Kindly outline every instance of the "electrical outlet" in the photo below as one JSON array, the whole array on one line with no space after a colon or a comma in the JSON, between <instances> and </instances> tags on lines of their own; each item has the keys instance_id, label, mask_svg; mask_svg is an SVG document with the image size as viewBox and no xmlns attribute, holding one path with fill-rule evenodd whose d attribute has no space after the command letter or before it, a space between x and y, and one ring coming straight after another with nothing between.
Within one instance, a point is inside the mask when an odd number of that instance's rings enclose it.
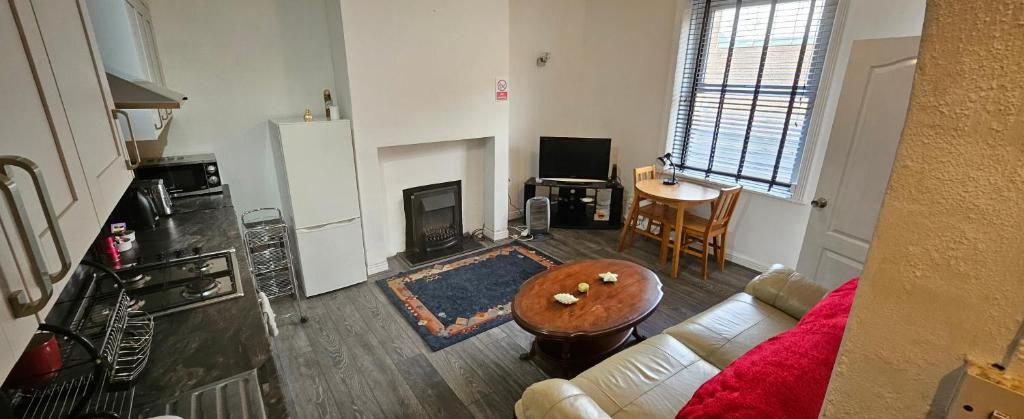
<instances>
[{"instance_id":1,"label":"electrical outlet","mask_svg":"<svg viewBox=\"0 0 1024 419\"><path fill-rule=\"evenodd\" d=\"M1008 419L1013 418L1024 419L1024 381L1020 378L1007 376L1001 367L977 364L968 360L965 365L964 373L960 380L956 394L948 408L947 418L966 419Z\"/></svg>"}]
</instances>

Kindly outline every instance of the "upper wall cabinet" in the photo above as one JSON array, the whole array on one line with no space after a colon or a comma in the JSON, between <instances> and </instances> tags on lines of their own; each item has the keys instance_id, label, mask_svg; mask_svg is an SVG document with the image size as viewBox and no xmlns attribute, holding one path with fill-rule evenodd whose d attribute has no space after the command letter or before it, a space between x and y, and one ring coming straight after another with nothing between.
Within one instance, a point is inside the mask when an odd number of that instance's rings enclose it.
<instances>
[{"instance_id":1,"label":"upper wall cabinet","mask_svg":"<svg viewBox=\"0 0 1024 419\"><path fill-rule=\"evenodd\" d=\"M143 0L86 0L101 56L107 72L128 81L146 81L165 87L165 81L156 46L152 21L148 5ZM126 113L131 122L131 132L137 140L154 140L160 137L173 115L171 109L125 109Z\"/></svg>"},{"instance_id":2,"label":"upper wall cabinet","mask_svg":"<svg viewBox=\"0 0 1024 419\"><path fill-rule=\"evenodd\" d=\"M91 245L104 221L134 176L129 167L135 160L129 158L112 116L112 103L85 6L81 0L11 0L0 4L0 88L0 294L0 376L5 375L28 343L39 319L44 317L67 281L71 271Z\"/></svg>"}]
</instances>

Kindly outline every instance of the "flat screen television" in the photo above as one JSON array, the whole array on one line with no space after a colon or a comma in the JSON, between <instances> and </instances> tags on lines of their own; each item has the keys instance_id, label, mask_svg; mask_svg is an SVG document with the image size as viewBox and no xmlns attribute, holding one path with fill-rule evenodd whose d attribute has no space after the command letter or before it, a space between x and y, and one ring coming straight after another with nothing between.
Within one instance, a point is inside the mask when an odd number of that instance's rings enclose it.
<instances>
[{"instance_id":1,"label":"flat screen television","mask_svg":"<svg viewBox=\"0 0 1024 419\"><path fill-rule=\"evenodd\" d=\"M573 181L604 181L608 179L611 145L611 138L605 138L544 137L540 137L539 156L539 177L543 179Z\"/></svg>"}]
</instances>

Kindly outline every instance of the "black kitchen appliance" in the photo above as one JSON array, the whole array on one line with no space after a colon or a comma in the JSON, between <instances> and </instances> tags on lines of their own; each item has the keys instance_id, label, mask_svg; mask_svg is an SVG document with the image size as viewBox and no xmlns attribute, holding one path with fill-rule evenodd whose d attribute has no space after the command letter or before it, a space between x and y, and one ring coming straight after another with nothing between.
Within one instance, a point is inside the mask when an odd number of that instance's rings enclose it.
<instances>
[{"instance_id":1,"label":"black kitchen appliance","mask_svg":"<svg viewBox=\"0 0 1024 419\"><path fill-rule=\"evenodd\" d=\"M116 269L127 293L131 298L137 309L144 310L154 316L159 316L242 296L243 292L240 281L238 262L234 249L205 253L200 246L189 250L184 249L137 257L132 264Z\"/></svg>"},{"instance_id":2,"label":"black kitchen appliance","mask_svg":"<svg viewBox=\"0 0 1024 419\"><path fill-rule=\"evenodd\" d=\"M173 212L173 204L170 195L165 186L162 179L137 179L133 182L138 185L154 204L157 213L161 216L170 216Z\"/></svg>"},{"instance_id":3,"label":"black kitchen appliance","mask_svg":"<svg viewBox=\"0 0 1024 419\"><path fill-rule=\"evenodd\" d=\"M108 219L109 223L123 222L128 224L128 228L142 231L155 229L158 225L159 220L159 216L156 205L147 193L144 187L137 184L133 183L125 193L115 207Z\"/></svg>"},{"instance_id":4,"label":"black kitchen appliance","mask_svg":"<svg viewBox=\"0 0 1024 419\"><path fill-rule=\"evenodd\" d=\"M143 160L140 167L135 170L136 177L142 179L162 179L164 185L171 197L179 197L218 193L222 192L221 176L216 158L213 154L196 154L192 155L169 156L160 158Z\"/></svg>"}]
</instances>

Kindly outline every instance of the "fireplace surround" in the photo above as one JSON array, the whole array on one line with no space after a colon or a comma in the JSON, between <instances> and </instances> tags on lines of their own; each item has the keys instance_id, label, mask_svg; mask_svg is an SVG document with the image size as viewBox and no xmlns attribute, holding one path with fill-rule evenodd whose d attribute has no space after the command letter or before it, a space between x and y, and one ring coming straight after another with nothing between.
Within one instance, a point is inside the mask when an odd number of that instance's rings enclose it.
<instances>
[{"instance_id":1,"label":"fireplace surround","mask_svg":"<svg viewBox=\"0 0 1024 419\"><path fill-rule=\"evenodd\" d=\"M464 236L462 215L461 180L420 186L403 190L406 238L406 251L400 254L413 266L445 258L482 247L478 242Z\"/></svg>"}]
</instances>

